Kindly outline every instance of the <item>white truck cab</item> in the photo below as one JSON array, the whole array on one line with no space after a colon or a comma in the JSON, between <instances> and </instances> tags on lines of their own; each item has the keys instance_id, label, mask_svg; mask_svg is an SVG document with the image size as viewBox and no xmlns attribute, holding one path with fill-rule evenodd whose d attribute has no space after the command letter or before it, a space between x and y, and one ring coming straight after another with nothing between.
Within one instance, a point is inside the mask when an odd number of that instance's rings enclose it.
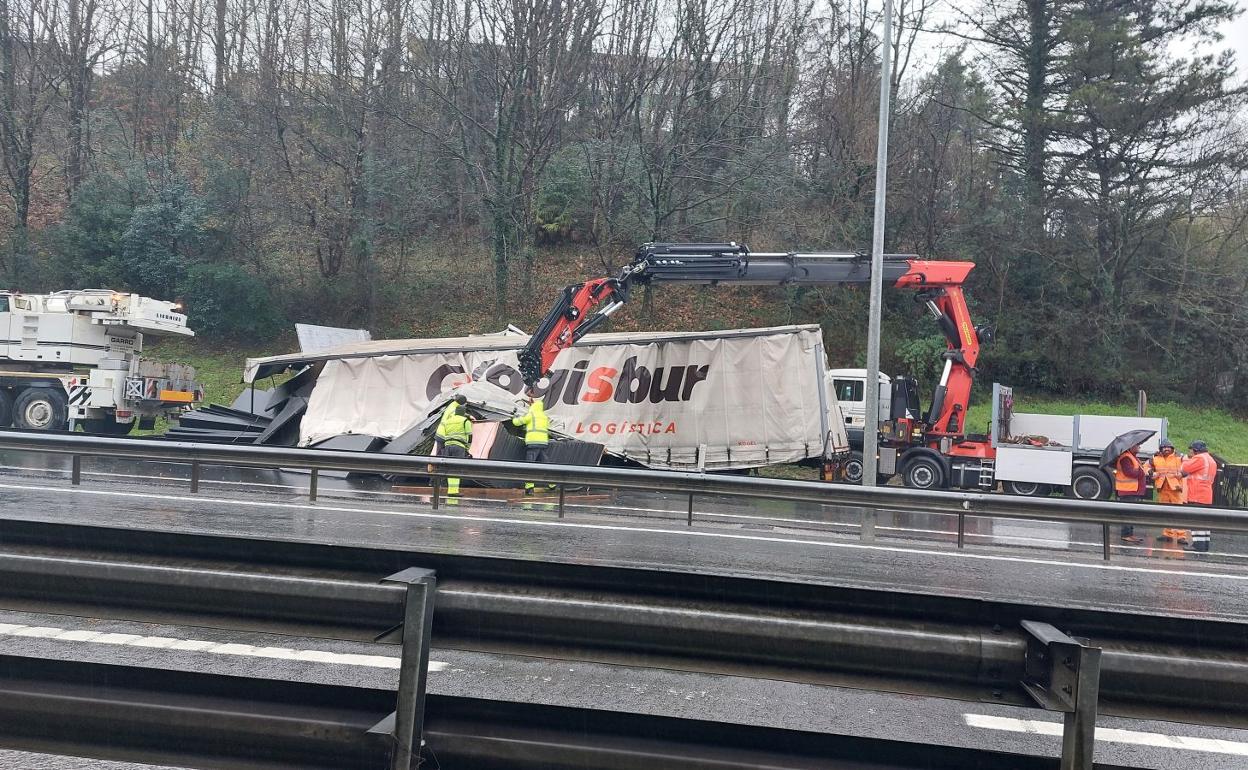
<instances>
[{"instance_id":1,"label":"white truck cab","mask_svg":"<svg viewBox=\"0 0 1248 770\"><path fill-rule=\"evenodd\" d=\"M867 373L865 369L844 368L828 370L826 375L831 382L847 427L861 430L865 424L866 397L865 386ZM891 414L891 379L887 374L879 373L879 422L887 422Z\"/></svg>"}]
</instances>

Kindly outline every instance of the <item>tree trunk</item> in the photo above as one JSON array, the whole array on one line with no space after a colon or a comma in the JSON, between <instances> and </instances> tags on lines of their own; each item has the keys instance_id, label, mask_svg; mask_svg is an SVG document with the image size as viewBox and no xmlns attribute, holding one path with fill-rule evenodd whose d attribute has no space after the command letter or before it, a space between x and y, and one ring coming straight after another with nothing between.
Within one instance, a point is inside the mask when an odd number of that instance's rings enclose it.
<instances>
[{"instance_id":1,"label":"tree trunk","mask_svg":"<svg viewBox=\"0 0 1248 770\"><path fill-rule=\"evenodd\" d=\"M502 206L495 204L493 216L493 257L497 320L501 323L507 323L509 277L510 239L511 222L509 216Z\"/></svg>"},{"instance_id":2,"label":"tree trunk","mask_svg":"<svg viewBox=\"0 0 1248 770\"><path fill-rule=\"evenodd\" d=\"M219 94L225 90L225 76L228 66L226 58L226 30L227 0L216 0L215 13L214 60L214 91Z\"/></svg>"},{"instance_id":3,"label":"tree trunk","mask_svg":"<svg viewBox=\"0 0 1248 770\"><path fill-rule=\"evenodd\" d=\"M1047 0L1028 0L1025 5L1029 29L1024 52L1026 79L1026 92L1023 106L1022 125L1023 165L1026 208L1026 234L1033 247L1039 247L1044 231L1044 213L1046 193L1046 154L1048 139L1048 122L1046 118L1045 103L1049 88L1048 78L1050 67L1049 36L1051 17Z\"/></svg>"}]
</instances>

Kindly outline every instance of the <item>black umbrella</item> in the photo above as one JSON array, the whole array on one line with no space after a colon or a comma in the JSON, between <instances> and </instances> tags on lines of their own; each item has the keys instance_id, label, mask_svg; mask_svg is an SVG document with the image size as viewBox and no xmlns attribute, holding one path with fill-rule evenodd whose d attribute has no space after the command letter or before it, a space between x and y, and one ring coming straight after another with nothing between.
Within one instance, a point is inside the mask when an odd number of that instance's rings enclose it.
<instances>
[{"instance_id":1,"label":"black umbrella","mask_svg":"<svg viewBox=\"0 0 1248 770\"><path fill-rule=\"evenodd\" d=\"M1104 450L1101 456L1100 463L1101 467L1113 464L1122 453L1133 447L1140 445L1154 436L1157 431L1145 429L1135 429L1115 437Z\"/></svg>"}]
</instances>

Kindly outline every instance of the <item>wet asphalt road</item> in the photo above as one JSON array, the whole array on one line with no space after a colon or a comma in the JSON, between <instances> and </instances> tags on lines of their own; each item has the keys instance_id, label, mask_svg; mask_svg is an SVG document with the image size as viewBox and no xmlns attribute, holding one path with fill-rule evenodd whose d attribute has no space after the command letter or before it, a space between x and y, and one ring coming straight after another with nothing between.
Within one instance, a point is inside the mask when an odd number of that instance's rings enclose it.
<instances>
[{"instance_id":1,"label":"wet asphalt road","mask_svg":"<svg viewBox=\"0 0 1248 770\"><path fill-rule=\"evenodd\" d=\"M271 476L264 486L237 482L206 484L193 496L178 478L162 478L132 466L124 476L103 470L97 476L89 468L82 487L71 487L65 479L28 471L0 471L0 509L6 517L357 545L403 547L438 552L661 569L1026 603L1042 606L1116 610L1166 616L1248 621L1248 566L1205 559L1173 547L1142 550L1149 555L1101 561L1098 552L1069 546L1080 537L1065 527L1067 548L1026 545L1059 537L1055 526L1041 522L977 520L981 542L963 550L929 536L949 517L907 514L881 518L896 529L878 534L874 542L861 542L857 529L835 522L859 519L859 512L798 510L789 502L781 512L756 507L744 515L741 501L701 500L693 528L685 525L684 501L652 495L615 504L597 502L569 508L567 518L558 520L553 503L461 502L456 508L433 511L428 503L412 496L344 490L309 504L304 493L277 485ZM751 518L727 518L704 515L712 511Z\"/></svg>"},{"instance_id":2,"label":"wet asphalt road","mask_svg":"<svg viewBox=\"0 0 1248 770\"><path fill-rule=\"evenodd\" d=\"M7 517L368 545L384 545L529 559L688 570L697 573L738 575L1162 615L1248 622L1248 572L1235 554L1206 559L1159 544L1117 553L1114 562L1100 562L1096 528L1070 528L1040 523L975 521L968 550L952 548L947 516L882 516L874 542L859 541L860 511L777 504L759 507L735 501L700 501L694 527L684 525L684 500L642 495L569 505L567 519L557 520L551 503L461 502L456 509L433 511L423 499L390 494L385 484L322 480L322 498L313 505L305 500L305 476L232 470L207 479L199 496L188 494L184 468L88 461L82 488L68 486L63 460L8 455L1 458L0 513ZM1017 708L771 680L435 649L433 659L446 665L430 674L430 692L576 705L956 746L979 747L1055 756L1060 742L1037 723L1056 721L1050 714ZM314 663L79 642L9 633L0 636L9 653L320 681L391 685L394 670L359 665ZM1248 732L1103 717L1100 727L1121 730L1098 742L1098 761L1143 768L1248 768ZM0 614L0 623L16 627L109 630L133 634L385 655L395 651L343 642L262 638L258 635L9 612ZM0 752L0 768L133 767ZM1186 746L1172 736L1206 739Z\"/></svg>"}]
</instances>

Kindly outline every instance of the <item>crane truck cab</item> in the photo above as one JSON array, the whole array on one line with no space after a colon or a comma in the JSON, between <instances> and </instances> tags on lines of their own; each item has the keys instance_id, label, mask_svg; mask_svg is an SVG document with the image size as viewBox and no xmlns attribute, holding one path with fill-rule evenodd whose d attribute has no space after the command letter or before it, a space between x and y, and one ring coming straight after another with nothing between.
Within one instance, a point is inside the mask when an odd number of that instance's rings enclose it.
<instances>
[{"instance_id":1,"label":"crane truck cab","mask_svg":"<svg viewBox=\"0 0 1248 770\"><path fill-rule=\"evenodd\" d=\"M0 427L46 430L66 430L80 424L88 431L120 435L129 433L136 424L150 425L160 415L173 415L202 399L203 391L191 367L157 362L141 358L145 335L194 336L178 304L105 289L91 289L38 294L0 291L0 329L5 333L0 343Z\"/></svg>"},{"instance_id":2,"label":"crane truck cab","mask_svg":"<svg viewBox=\"0 0 1248 770\"><path fill-rule=\"evenodd\" d=\"M854 368L830 369L826 374L831 382L842 411L847 429L858 434L859 446L861 442L861 432L865 424L866 400L866 370ZM887 422L891 415L891 390L892 378L885 374L879 373L879 422Z\"/></svg>"}]
</instances>

